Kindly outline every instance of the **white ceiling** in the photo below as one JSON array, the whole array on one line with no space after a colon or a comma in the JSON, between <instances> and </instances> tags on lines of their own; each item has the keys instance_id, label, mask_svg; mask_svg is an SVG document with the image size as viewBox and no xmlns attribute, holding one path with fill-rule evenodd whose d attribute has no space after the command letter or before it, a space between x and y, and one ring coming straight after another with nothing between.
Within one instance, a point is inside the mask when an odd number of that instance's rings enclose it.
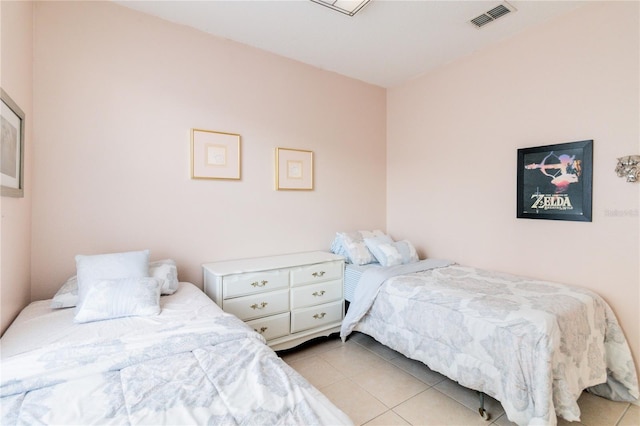
<instances>
[{"instance_id":1,"label":"white ceiling","mask_svg":"<svg viewBox=\"0 0 640 426\"><path fill-rule=\"evenodd\" d=\"M314 66L386 88L393 87L423 74L434 68L476 51L585 4L585 1L509 1L517 10L479 29L475 28L468 21L500 4L502 0L444 1L420 0L373 0L353 18L307 0L273 0L153 1L116 1L127 7L267 51Z\"/></svg>"}]
</instances>

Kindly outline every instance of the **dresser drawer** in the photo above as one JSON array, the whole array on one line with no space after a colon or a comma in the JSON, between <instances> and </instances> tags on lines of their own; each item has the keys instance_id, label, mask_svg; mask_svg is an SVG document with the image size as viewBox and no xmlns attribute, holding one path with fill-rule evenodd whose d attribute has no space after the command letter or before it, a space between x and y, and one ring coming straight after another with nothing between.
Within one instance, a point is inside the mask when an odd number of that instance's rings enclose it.
<instances>
[{"instance_id":1,"label":"dresser drawer","mask_svg":"<svg viewBox=\"0 0 640 426\"><path fill-rule=\"evenodd\" d=\"M224 311L232 314L243 320L253 319L289 311L289 291L286 289L276 291L266 292L248 296L225 300L223 306Z\"/></svg>"},{"instance_id":2,"label":"dresser drawer","mask_svg":"<svg viewBox=\"0 0 640 426\"><path fill-rule=\"evenodd\" d=\"M246 323L257 332L259 333L268 341L279 337L288 335L290 331L290 313L288 312L282 314L274 315L249 321Z\"/></svg>"},{"instance_id":3,"label":"dresser drawer","mask_svg":"<svg viewBox=\"0 0 640 426\"><path fill-rule=\"evenodd\" d=\"M343 261L337 261L335 262L327 262L291 269L291 285L296 286L310 283L326 281L341 278L343 273Z\"/></svg>"},{"instance_id":4,"label":"dresser drawer","mask_svg":"<svg viewBox=\"0 0 640 426\"><path fill-rule=\"evenodd\" d=\"M330 303L297 310L291 312L291 332L293 333L333 323L342 321L343 304L342 300L334 302Z\"/></svg>"},{"instance_id":5,"label":"dresser drawer","mask_svg":"<svg viewBox=\"0 0 640 426\"><path fill-rule=\"evenodd\" d=\"M223 277L223 289L224 299L227 299L282 288L288 288L289 284L289 270L274 270L272 271L256 272L250 273L234 274Z\"/></svg>"},{"instance_id":6,"label":"dresser drawer","mask_svg":"<svg viewBox=\"0 0 640 426\"><path fill-rule=\"evenodd\" d=\"M291 310L322 304L341 299L342 297L342 280L334 280L317 284L313 284L295 287L291 289Z\"/></svg>"}]
</instances>

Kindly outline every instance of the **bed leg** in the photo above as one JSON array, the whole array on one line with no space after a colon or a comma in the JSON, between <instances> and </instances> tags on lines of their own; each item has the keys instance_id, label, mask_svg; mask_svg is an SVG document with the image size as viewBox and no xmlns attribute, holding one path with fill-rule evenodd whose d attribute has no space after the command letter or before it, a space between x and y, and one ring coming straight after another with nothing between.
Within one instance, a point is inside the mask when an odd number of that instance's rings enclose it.
<instances>
[{"instance_id":1,"label":"bed leg","mask_svg":"<svg viewBox=\"0 0 640 426\"><path fill-rule=\"evenodd\" d=\"M490 414L485 410L484 405L484 398L485 394L482 392L477 392L479 397L480 402L479 413L482 418L486 421L490 420Z\"/></svg>"}]
</instances>

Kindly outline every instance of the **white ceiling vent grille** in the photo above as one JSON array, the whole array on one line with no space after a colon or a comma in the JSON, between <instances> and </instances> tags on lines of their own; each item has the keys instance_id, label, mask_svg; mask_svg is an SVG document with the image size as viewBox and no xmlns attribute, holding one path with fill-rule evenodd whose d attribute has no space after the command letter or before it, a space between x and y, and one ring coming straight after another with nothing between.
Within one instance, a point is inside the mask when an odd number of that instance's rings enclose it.
<instances>
[{"instance_id":1,"label":"white ceiling vent grille","mask_svg":"<svg viewBox=\"0 0 640 426\"><path fill-rule=\"evenodd\" d=\"M470 20L470 23L479 28L491 22L512 12L515 12L516 10L513 6L506 2L501 4L482 14L481 15Z\"/></svg>"}]
</instances>

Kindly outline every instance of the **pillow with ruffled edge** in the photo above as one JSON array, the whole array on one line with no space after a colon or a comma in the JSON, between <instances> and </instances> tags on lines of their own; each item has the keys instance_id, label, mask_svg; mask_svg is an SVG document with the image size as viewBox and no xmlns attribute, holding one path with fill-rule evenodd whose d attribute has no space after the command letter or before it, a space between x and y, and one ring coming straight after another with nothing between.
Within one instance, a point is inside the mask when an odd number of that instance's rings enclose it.
<instances>
[{"instance_id":1,"label":"pillow with ruffled edge","mask_svg":"<svg viewBox=\"0 0 640 426\"><path fill-rule=\"evenodd\" d=\"M179 287L179 283L177 273L177 267L175 261L171 259L149 262L149 276L158 279L161 285L161 295L169 295L175 293ZM77 276L72 276L64 283L52 299L50 306L53 309L58 309L74 307L78 304L78 291Z\"/></svg>"},{"instance_id":2,"label":"pillow with ruffled edge","mask_svg":"<svg viewBox=\"0 0 640 426\"><path fill-rule=\"evenodd\" d=\"M376 262L375 258L364 242L364 238L381 238L387 240L385 241L393 242L390 236L379 230L372 231L359 231L347 233L345 232L339 233L342 250L345 254L349 262L358 265L363 265Z\"/></svg>"},{"instance_id":3,"label":"pillow with ruffled edge","mask_svg":"<svg viewBox=\"0 0 640 426\"><path fill-rule=\"evenodd\" d=\"M164 260L156 261L149 263L149 276L155 278L160 282L161 288L161 295L170 295L176 292L179 285L176 262L171 259L166 259Z\"/></svg>"},{"instance_id":4,"label":"pillow with ruffled edge","mask_svg":"<svg viewBox=\"0 0 640 426\"><path fill-rule=\"evenodd\" d=\"M365 243L376 259L382 266L387 267L416 262L419 260L416 249L408 240L404 240L396 242L389 242L379 238L365 238Z\"/></svg>"},{"instance_id":5,"label":"pillow with ruffled edge","mask_svg":"<svg viewBox=\"0 0 640 426\"><path fill-rule=\"evenodd\" d=\"M53 309L57 309L73 307L77 306L78 296L78 292L77 277L73 276L68 279L61 287L56 293L52 299L50 306Z\"/></svg>"},{"instance_id":6,"label":"pillow with ruffled edge","mask_svg":"<svg viewBox=\"0 0 640 426\"><path fill-rule=\"evenodd\" d=\"M98 280L92 281L79 300L73 322L82 323L112 319L132 316L148 316L160 314L159 300L160 296L160 284L157 279L149 277L137 277L109 280Z\"/></svg>"},{"instance_id":7,"label":"pillow with ruffled edge","mask_svg":"<svg viewBox=\"0 0 640 426\"><path fill-rule=\"evenodd\" d=\"M331 244L330 251L335 254L340 255L346 258L347 262L349 262L348 255L348 254L345 249L342 242L342 233L336 233L336 235L334 239Z\"/></svg>"}]
</instances>

